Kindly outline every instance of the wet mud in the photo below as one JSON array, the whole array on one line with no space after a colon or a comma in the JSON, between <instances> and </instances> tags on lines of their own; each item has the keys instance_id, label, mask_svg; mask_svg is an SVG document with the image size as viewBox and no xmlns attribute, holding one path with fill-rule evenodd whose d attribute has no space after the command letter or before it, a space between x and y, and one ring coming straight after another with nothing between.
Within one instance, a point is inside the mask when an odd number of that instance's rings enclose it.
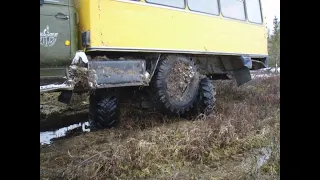
<instances>
[{"instance_id":1,"label":"wet mud","mask_svg":"<svg viewBox=\"0 0 320 180\"><path fill-rule=\"evenodd\" d=\"M87 121L88 113L88 94L77 95L79 94L73 94L70 104L66 104L58 102L58 97L60 93L45 93L40 95L40 132L46 131L53 130L77 123Z\"/></svg>"}]
</instances>

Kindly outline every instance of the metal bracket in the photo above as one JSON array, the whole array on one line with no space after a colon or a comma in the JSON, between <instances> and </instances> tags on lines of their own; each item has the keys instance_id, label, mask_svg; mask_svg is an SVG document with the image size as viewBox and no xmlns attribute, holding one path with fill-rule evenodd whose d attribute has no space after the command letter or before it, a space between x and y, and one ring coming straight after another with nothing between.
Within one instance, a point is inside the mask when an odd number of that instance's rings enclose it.
<instances>
[{"instance_id":1,"label":"metal bracket","mask_svg":"<svg viewBox=\"0 0 320 180\"><path fill-rule=\"evenodd\" d=\"M149 80L150 82L156 70L157 66L162 54L159 54L158 58L156 60L152 60L151 63L151 65L150 74L151 72Z\"/></svg>"}]
</instances>

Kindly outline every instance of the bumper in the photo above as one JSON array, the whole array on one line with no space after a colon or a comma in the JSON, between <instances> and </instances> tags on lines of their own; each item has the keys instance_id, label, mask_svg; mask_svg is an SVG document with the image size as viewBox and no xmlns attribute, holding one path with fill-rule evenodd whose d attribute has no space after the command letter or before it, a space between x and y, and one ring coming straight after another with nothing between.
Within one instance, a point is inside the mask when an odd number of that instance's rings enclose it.
<instances>
[{"instance_id":1,"label":"bumper","mask_svg":"<svg viewBox=\"0 0 320 180\"><path fill-rule=\"evenodd\" d=\"M77 51L72 61L70 66L64 70L63 81L59 83L54 83L42 85L40 82L40 93L45 92L60 91L64 90L83 91L87 91L92 89L107 88L115 87L134 86L147 86L150 81L150 74L146 70L146 64L145 60L128 59L126 60L115 60L101 61L92 59L89 61L85 53L81 51ZM44 78L40 76L40 81Z\"/></svg>"}]
</instances>

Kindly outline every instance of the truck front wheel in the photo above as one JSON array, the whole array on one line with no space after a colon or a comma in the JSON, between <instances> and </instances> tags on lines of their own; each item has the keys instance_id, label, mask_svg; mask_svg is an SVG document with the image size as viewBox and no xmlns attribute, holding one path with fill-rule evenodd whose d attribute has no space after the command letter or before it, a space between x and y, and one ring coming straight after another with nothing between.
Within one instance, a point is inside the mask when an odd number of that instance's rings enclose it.
<instances>
[{"instance_id":1,"label":"truck front wheel","mask_svg":"<svg viewBox=\"0 0 320 180\"><path fill-rule=\"evenodd\" d=\"M159 61L159 65L153 78L152 86L154 93L155 97L160 105L162 105L164 111L170 114L180 115L184 115L192 111L197 107L199 99L199 88L200 76L194 63L190 58L184 56L178 55L168 55L163 59Z\"/></svg>"},{"instance_id":2,"label":"truck front wheel","mask_svg":"<svg viewBox=\"0 0 320 180\"><path fill-rule=\"evenodd\" d=\"M116 125L119 121L119 110L118 103L116 95L105 93L107 92L102 93L98 91L97 91L91 95L90 96L89 103L90 101L89 108L89 119L90 127L94 129L99 129L110 128Z\"/></svg>"}]
</instances>

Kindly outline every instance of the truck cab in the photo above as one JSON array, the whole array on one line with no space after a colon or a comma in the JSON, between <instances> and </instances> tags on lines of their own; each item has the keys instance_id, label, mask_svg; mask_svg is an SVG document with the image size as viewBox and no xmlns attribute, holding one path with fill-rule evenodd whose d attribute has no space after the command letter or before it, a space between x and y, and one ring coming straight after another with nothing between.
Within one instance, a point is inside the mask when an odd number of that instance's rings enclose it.
<instances>
[{"instance_id":1,"label":"truck cab","mask_svg":"<svg viewBox=\"0 0 320 180\"><path fill-rule=\"evenodd\" d=\"M76 53L78 46L78 33L77 26L79 19L76 11L74 7L73 0L40 0L40 86L48 83L59 82L66 80L66 75L67 69Z\"/></svg>"}]
</instances>

